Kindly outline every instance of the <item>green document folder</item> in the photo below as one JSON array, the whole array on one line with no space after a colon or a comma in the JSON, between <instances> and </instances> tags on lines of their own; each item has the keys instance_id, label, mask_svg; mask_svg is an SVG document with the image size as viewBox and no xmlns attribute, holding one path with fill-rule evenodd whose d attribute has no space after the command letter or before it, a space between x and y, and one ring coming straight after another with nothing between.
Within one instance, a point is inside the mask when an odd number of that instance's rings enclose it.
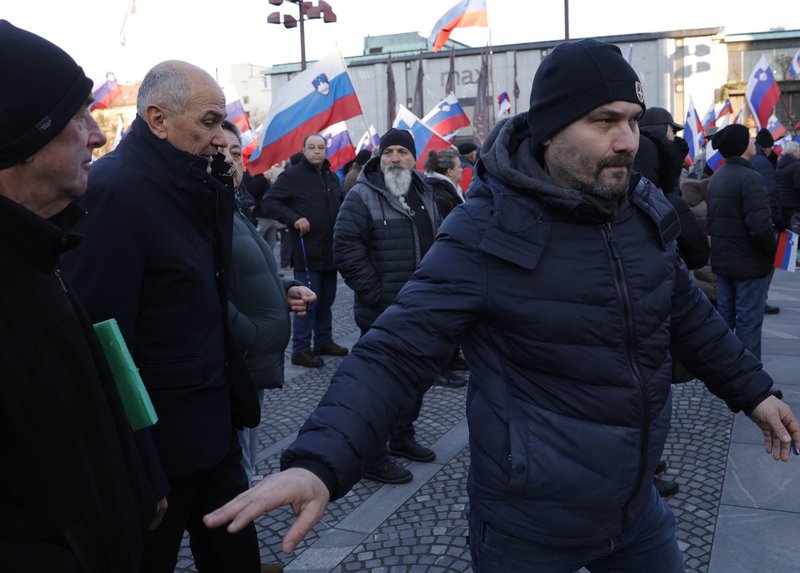
<instances>
[{"instance_id":1,"label":"green document folder","mask_svg":"<svg viewBox=\"0 0 800 573\"><path fill-rule=\"evenodd\" d=\"M122 403L131 428L135 431L155 424L158 418L152 403L119 328L116 319L113 318L93 325L95 329L116 382Z\"/></svg>"}]
</instances>

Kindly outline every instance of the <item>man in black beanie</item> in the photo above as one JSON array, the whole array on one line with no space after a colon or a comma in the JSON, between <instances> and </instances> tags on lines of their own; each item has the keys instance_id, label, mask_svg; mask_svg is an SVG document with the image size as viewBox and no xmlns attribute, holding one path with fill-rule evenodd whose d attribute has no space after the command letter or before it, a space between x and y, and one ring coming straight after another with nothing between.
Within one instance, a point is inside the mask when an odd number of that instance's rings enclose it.
<instances>
[{"instance_id":1,"label":"man in black beanie","mask_svg":"<svg viewBox=\"0 0 800 573\"><path fill-rule=\"evenodd\" d=\"M717 275L717 310L748 351L760 359L761 352L761 332L769 283L768 278L772 271L776 245L768 194L764 180L749 161L757 153L747 127L734 123L717 132L711 140L712 147L719 150L726 162L716 171L709 182L707 197L709 234L711 238L711 268Z\"/></svg>"},{"instance_id":2,"label":"man in black beanie","mask_svg":"<svg viewBox=\"0 0 800 573\"><path fill-rule=\"evenodd\" d=\"M92 83L68 53L40 37L0 19L0 72L4 85L0 101L0 349L0 411L4 468L0 475L0 562L4 571L49 572L136 572L141 561L145 532L156 514L156 498L99 341L58 264L61 253L78 247L81 237L71 232L84 213L73 201L85 193L93 151L107 141L89 112Z\"/></svg>"},{"instance_id":3,"label":"man in black beanie","mask_svg":"<svg viewBox=\"0 0 800 573\"><path fill-rule=\"evenodd\" d=\"M651 480L667 436L671 411L670 388L673 355L709 384L733 411L745 410L766 434L766 449L777 459L788 460L792 439L800 441L800 427L788 406L773 395L773 382L694 284L676 249L677 216L660 191L630 170L639 140L638 121L644 109L644 95L638 77L616 46L591 40L559 44L545 58L534 76L530 111L498 123L482 147L468 201L448 215L431 249L393 302L342 363L325 397L281 459L284 472L267 478L248 493L205 518L207 524L219 526L233 519L232 531L264 511L290 501L301 515L284 538L284 550L291 550L320 516L328 499L343 496L360 476L360 461L372 453L415 402L459 342L471 369L466 409L470 432L469 515L473 567L476 571L549 573L580 570L677 573L685 571L675 535L675 519Z\"/></svg>"},{"instance_id":4,"label":"man in black beanie","mask_svg":"<svg viewBox=\"0 0 800 573\"><path fill-rule=\"evenodd\" d=\"M430 247L441 220L437 211L433 192L415 169L416 149L414 138L409 131L392 128L380 138L379 154L367 162L343 203L334 227L333 254L337 269L354 293L354 318L363 336L380 314L389 306ZM387 447L385 440L376 453L365 460L364 477L384 483L406 483L413 478L412 473L395 462L388 454L422 462L432 462L436 453L416 442L413 423L419 414L423 399L420 393L409 413L391 431Z\"/></svg>"},{"instance_id":5,"label":"man in black beanie","mask_svg":"<svg viewBox=\"0 0 800 573\"><path fill-rule=\"evenodd\" d=\"M461 180L459 184L463 192L466 192L472 180L475 163L476 163L479 149L477 145L471 142L467 142L459 145L458 147L459 157L461 162L462 172Z\"/></svg>"}]
</instances>

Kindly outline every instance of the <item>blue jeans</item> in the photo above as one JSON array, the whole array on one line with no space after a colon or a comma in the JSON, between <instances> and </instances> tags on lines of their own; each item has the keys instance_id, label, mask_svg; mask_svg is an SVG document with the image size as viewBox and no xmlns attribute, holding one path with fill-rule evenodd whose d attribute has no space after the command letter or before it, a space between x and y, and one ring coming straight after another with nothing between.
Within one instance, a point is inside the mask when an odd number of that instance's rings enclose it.
<instances>
[{"instance_id":1,"label":"blue jeans","mask_svg":"<svg viewBox=\"0 0 800 573\"><path fill-rule=\"evenodd\" d=\"M293 316L292 353L311 351L312 331L314 332L314 346L317 350L323 345L332 342L332 315L331 308L335 300L337 287L337 271L320 271L308 270L312 282L309 286L305 270L300 271L294 270L294 278L310 288L317 294L317 300L312 311L307 312L304 317Z\"/></svg>"},{"instance_id":2,"label":"blue jeans","mask_svg":"<svg viewBox=\"0 0 800 573\"><path fill-rule=\"evenodd\" d=\"M510 536L493 530L473 511L469 511L469 528L472 568L475 573L574 573L584 566L593 573L684 573L683 558L677 544L675 519L665 501L661 499L654 488L648 502L652 507L641 513L642 517L617 537L596 545L579 547L553 547Z\"/></svg>"},{"instance_id":3,"label":"blue jeans","mask_svg":"<svg viewBox=\"0 0 800 573\"><path fill-rule=\"evenodd\" d=\"M748 351L761 359L761 338L765 307L769 285L768 277L764 277L740 279L729 278L717 275L717 310Z\"/></svg>"}]
</instances>

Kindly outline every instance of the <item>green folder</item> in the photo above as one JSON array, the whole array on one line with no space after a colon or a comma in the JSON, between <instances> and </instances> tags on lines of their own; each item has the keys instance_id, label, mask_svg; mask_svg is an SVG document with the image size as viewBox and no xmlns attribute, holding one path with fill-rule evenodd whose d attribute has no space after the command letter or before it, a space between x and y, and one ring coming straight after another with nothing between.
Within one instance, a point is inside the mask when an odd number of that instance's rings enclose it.
<instances>
[{"instance_id":1,"label":"green folder","mask_svg":"<svg viewBox=\"0 0 800 573\"><path fill-rule=\"evenodd\" d=\"M116 319L112 318L94 325L95 329L116 382L122 403L131 428L135 431L155 424L158 419L153 405L118 326Z\"/></svg>"}]
</instances>

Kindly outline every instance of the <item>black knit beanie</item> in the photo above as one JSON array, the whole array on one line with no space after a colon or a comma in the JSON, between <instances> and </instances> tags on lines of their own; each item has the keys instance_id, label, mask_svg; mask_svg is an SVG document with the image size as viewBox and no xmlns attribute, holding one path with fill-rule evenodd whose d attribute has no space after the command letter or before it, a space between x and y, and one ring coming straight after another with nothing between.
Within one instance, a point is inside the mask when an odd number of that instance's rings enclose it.
<instances>
[{"instance_id":1,"label":"black knit beanie","mask_svg":"<svg viewBox=\"0 0 800 573\"><path fill-rule=\"evenodd\" d=\"M756 135L755 142L763 148L770 148L774 146L774 139L770 131L766 127L759 130Z\"/></svg>"},{"instance_id":2,"label":"black knit beanie","mask_svg":"<svg viewBox=\"0 0 800 573\"><path fill-rule=\"evenodd\" d=\"M395 128L390 128L385 134L380 137L380 144L379 151L381 155L386 148L395 145L401 146L409 150L416 160L416 149L413 135L408 131Z\"/></svg>"},{"instance_id":3,"label":"black knit beanie","mask_svg":"<svg viewBox=\"0 0 800 573\"><path fill-rule=\"evenodd\" d=\"M746 150L750 140L750 136L748 128L740 124L730 124L713 135L711 142L713 148L719 150L723 157L727 158L742 155Z\"/></svg>"},{"instance_id":4,"label":"black knit beanie","mask_svg":"<svg viewBox=\"0 0 800 573\"><path fill-rule=\"evenodd\" d=\"M615 101L626 101L638 104L645 110L643 89L638 77L617 46L589 39L559 44L544 58L536 72L533 80L528 118L534 150L538 148L544 140L603 104Z\"/></svg>"},{"instance_id":5,"label":"black knit beanie","mask_svg":"<svg viewBox=\"0 0 800 573\"><path fill-rule=\"evenodd\" d=\"M0 20L0 72L4 87L0 92L0 170L20 163L41 149L59 134L91 94L92 82L70 56L60 48L39 36L14 26L5 20Z\"/></svg>"}]
</instances>

